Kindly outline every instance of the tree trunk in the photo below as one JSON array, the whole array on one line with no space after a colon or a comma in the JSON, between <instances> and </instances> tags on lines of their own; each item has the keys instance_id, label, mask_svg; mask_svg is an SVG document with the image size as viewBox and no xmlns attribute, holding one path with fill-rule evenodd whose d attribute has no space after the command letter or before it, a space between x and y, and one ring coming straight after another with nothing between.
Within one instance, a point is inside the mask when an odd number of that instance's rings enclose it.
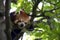
<instances>
[{"instance_id":1,"label":"tree trunk","mask_svg":"<svg viewBox=\"0 0 60 40\"><path fill-rule=\"evenodd\" d=\"M4 19L3 20L4 11L4 7L3 0L0 0L0 36L0 40L6 40L6 36L4 31L5 29L5 24L3 23L1 23Z\"/></svg>"},{"instance_id":2,"label":"tree trunk","mask_svg":"<svg viewBox=\"0 0 60 40\"><path fill-rule=\"evenodd\" d=\"M11 0L6 0L5 7L5 13L6 21L5 19L6 27L5 31L7 38L7 40L11 40L11 31L10 26L11 28L10 19L9 12L10 8Z\"/></svg>"},{"instance_id":3,"label":"tree trunk","mask_svg":"<svg viewBox=\"0 0 60 40\"><path fill-rule=\"evenodd\" d=\"M5 0L0 0L0 11L1 13L4 12L4 6L3 1Z\"/></svg>"}]
</instances>

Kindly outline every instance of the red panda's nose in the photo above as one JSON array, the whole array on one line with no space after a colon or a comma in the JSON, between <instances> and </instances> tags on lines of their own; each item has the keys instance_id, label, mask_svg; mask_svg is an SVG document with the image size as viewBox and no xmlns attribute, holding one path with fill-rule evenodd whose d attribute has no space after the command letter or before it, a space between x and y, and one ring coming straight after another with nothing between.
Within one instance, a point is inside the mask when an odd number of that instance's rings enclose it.
<instances>
[{"instance_id":1,"label":"red panda's nose","mask_svg":"<svg viewBox=\"0 0 60 40\"><path fill-rule=\"evenodd\" d=\"M20 27L23 27L24 25L25 24L20 24Z\"/></svg>"},{"instance_id":2,"label":"red panda's nose","mask_svg":"<svg viewBox=\"0 0 60 40\"><path fill-rule=\"evenodd\" d=\"M18 22L18 27L21 28L25 27L25 23L23 22Z\"/></svg>"}]
</instances>

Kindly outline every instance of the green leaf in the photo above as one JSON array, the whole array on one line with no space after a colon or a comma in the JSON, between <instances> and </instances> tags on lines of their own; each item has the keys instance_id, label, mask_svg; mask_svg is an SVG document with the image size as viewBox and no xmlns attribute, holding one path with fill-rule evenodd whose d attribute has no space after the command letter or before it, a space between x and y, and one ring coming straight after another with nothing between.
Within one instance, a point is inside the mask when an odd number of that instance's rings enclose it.
<instances>
[{"instance_id":1,"label":"green leaf","mask_svg":"<svg viewBox=\"0 0 60 40\"><path fill-rule=\"evenodd\" d=\"M56 14L50 12L46 12L45 15L51 17L52 17Z\"/></svg>"}]
</instances>

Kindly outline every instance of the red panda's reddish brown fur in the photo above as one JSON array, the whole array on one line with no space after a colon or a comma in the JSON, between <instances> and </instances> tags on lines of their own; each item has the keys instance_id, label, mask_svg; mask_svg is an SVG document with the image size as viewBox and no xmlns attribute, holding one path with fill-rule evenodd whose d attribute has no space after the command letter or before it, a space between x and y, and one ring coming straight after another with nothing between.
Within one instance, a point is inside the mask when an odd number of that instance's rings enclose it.
<instances>
[{"instance_id":1,"label":"red panda's reddish brown fur","mask_svg":"<svg viewBox=\"0 0 60 40\"><path fill-rule=\"evenodd\" d=\"M28 23L30 20L29 16L22 10L22 11L19 12L21 13L16 14L16 18L15 22L16 24L18 20L19 21L23 22Z\"/></svg>"}]
</instances>

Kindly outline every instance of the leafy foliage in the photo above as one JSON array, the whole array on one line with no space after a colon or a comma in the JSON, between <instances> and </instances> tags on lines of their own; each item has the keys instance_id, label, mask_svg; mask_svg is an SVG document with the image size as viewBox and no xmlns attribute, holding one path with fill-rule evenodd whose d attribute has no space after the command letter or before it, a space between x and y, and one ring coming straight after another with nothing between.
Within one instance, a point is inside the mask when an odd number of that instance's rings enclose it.
<instances>
[{"instance_id":1,"label":"leafy foliage","mask_svg":"<svg viewBox=\"0 0 60 40\"><path fill-rule=\"evenodd\" d=\"M35 19L36 17L44 17L38 20L37 20L37 22L34 23L35 25L34 26L35 26L35 28L34 31L32 31L31 35L35 36L35 37L42 38L42 40L60 40L60 0L42 0L41 2L42 2L42 8L40 9L37 7L38 10L36 10L36 13L35 13L36 15L33 15ZM16 5L15 4L11 6L16 6L17 7L17 11L19 11L20 9L24 9L26 13L30 13L31 12L33 13L33 12L32 10L34 5L38 0L36 0L34 1L34 0L30 0L29 2L28 0L18 0L18 1ZM47 19L45 20L46 22L43 21L44 19ZM37 14L40 14L40 15L37 15ZM42 21L40 22L40 21ZM39 10L39 11L38 10ZM42 20L41 20L42 19ZM46 20L47 20L47 21Z\"/></svg>"}]
</instances>

